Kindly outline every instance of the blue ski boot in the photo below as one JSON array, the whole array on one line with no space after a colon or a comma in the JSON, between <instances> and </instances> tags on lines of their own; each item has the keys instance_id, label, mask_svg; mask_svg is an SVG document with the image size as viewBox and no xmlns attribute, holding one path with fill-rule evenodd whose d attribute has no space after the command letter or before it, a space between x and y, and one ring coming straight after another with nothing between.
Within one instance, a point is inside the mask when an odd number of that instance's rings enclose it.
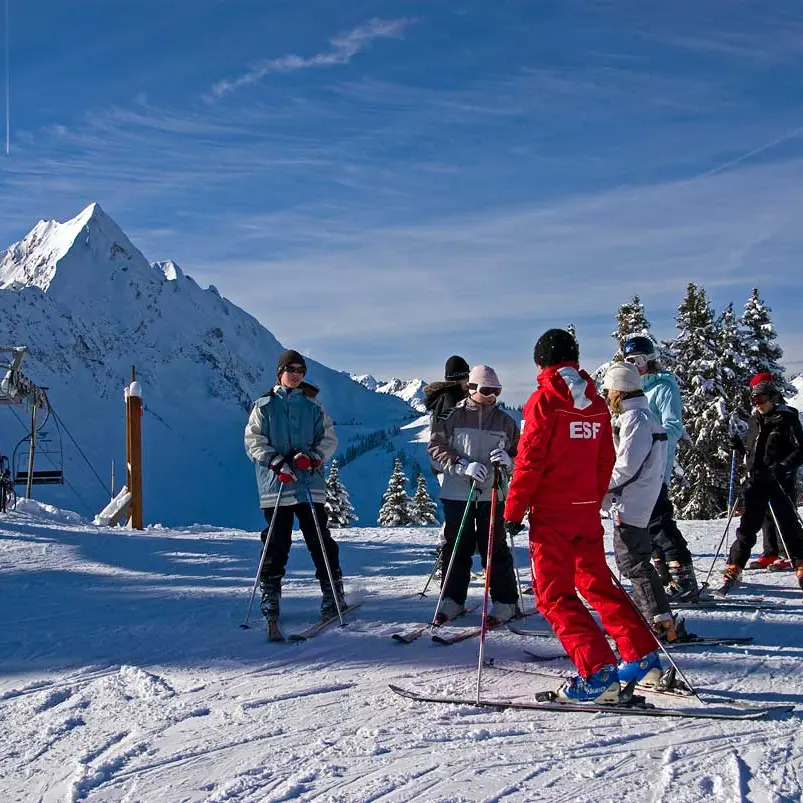
<instances>
[{"instance_id":1,"label":"blue ski boot","mask_svg":"<svg viewBox=\"0 0 803 803\"><path fill-rule=\"evenodd\" d=\"M635 681L637 685L650 686L659 686L663 672L658 652L656 651L646 655L639 660L627 662L623 661L618 665L618 677L623 686Z\"/></svg>"},{"instance_id":2,"label":"blue ski boot","mask_svg":"<svg viewBox=\"0 0 803 803\"><path fill-rule=\"evenodd\" d=\"M611 664L603 666L586 679L579 675L568 680L555 693L555 697L558 702L595 703L606 705L616 704L620 702L620 680L616 666Z\"/></svg>"}]
</instances>

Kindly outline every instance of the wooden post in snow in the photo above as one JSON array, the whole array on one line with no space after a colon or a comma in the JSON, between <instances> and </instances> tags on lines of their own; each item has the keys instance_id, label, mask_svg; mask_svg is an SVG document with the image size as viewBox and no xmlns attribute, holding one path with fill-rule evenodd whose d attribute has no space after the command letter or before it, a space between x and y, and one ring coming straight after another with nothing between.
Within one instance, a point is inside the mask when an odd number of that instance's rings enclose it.
<instances>
[{"instance_id":1,"label":"wooden post in snow","mask_svg":"<svg viewBox=\"0 0 803 803\"><path fill-rule=\"evenodd\" d=\"M136 380L135 366L132 366L131 384L125 390L126 412L126 449L127 471L127 486L131 494L129 526L133 529L143 530L141 425L142 415L142 397L141 386Z\"/></svg>"}]
</instances>

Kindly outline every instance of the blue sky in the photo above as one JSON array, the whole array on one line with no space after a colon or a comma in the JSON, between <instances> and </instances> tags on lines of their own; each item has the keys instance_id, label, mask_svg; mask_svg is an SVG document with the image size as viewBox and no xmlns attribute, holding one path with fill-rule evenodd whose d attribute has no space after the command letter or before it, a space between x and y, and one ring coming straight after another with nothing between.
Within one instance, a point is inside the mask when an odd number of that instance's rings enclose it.
<instances>
[{"instance_id":1,"label":"blue sky","mask_svg":"<svg viewBox=\"0 0 803 803\"><path fill-rule=\"evenodd\" d=\"M803 8L798 2L719 1L658 4L629 0L586 2L431 2L235 0L75 0L11 1L11 155L0 157L0 245L11 244L42 218L66 219L97 200L151 260L173 258L202 285L210 283L259 318L282 341L336 368L385 376L440 378L445 357L455 352L496 367L512 401L523 401L533 381L532 344L545 327L575 323L585 364L591 368L611 355L615 312L634 292L641 295L657 336L668 337L687 281L704 285L718 309L732 299L740 308L755 284L772 307L789 368L803 371L803 222Z\"/></svg>"}]
</instances>

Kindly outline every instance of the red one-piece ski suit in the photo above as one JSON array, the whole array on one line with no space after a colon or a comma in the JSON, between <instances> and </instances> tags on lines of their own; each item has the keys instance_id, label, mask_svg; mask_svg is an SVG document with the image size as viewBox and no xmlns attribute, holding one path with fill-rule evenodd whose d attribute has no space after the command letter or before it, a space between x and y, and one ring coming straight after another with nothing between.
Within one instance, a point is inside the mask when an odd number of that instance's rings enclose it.
<instances>
[{"instance_id":1,"label":"red one-piece ski suit","mask_svg":"<svg viewBox=\"0 0 803 803\"><path fill-rule=\"evenodd\" d=\"M615 639L620 655L626 661L637 660L656 649L656 640L624 592L614 584L606 560L599 511L611 477L615 456L609 412L587 373L579 370L577 363L569 362L548 367L538 374L538 387L524 407L524 424L504 513L506 521L520 522L529 508L531 565L536 582L537 605L583 677L588 677L605 664L617 663L611 647L577 592L599 613L604 629Z\"/></svg>"}]
</instances>

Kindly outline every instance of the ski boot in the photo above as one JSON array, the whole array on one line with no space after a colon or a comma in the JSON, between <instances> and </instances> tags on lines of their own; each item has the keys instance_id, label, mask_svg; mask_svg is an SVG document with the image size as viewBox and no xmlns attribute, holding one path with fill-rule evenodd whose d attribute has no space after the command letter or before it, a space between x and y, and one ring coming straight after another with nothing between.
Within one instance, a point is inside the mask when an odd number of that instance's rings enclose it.
<instances>
[{"instance_id":1,"label":"ski boot","mask_svg":"<svg viewBox=\"0 0 803 803\"><path fill-rule=\"evenodd\" d=\"M555 698L558 702L577 703L596 703L604 705L614 705L620 703L620 678L615 665L611 664L603 666L587 678L579 675L569 679L554 692Z\"/></svg>"},{"instance_id":2,"label":"ski boot","mask_svg":"<svg viewBox=\"0 0 803 803\"><path fill-rule=\"evenodd\" d=\"M792 570L792 564L789 560L779 557L767 567L768 571L773 572L779 572L788 571Z\"/></svg>"},{"instance_id":3,"label":"ski boot","mask_svg":"<svg viewBox=\"0 0 803 803\"><path fill-rule=\"evenodd\" d=\"M799 585L803 591L803 561L798 561L796 565L795 572Z\"/></svg>"},{"instance_id":4,"label":"ski boot","mask_svg":"<svg viewBox=\"0 0 803 803\"><path fill-rule=\"evenodd\" d=\"M685 619L681 617L668 613L655 616L652 628L657 638L664 644L694 640L697 636L688 632L685 625Z\"/></svg>"},{"instance_id":5,"label":"ski boot","mask_svg":"<svg viewBox=\"0 0 803 803\"><path fill-rule=\"evenodd\" d=\"M663 672L658 652L651 652L640 659L628 662L622 661L617 667L619 680L622 685L637 684L651 687L660 685Z\"/></svg>"},{"instance_id":6,"label":"ski boot","mask_svg":"<svg viewBox=\"0 0 803 803\"><path fill-rule=\"evenodd\" d=\"M282 632L279 624L278 617L269 617L266 619L267 631L267 638L269 642L283 642L286 640Z\"/></svg>"},{"instance_id":7,"label":"ski boot","mask_svg":"<svg viewBox=\"0 0 803 803\"><path fill-rule=\"evenodd\" d=\"M322 599L320 613L322 621L338 617L338 606L341 613L348 606L345 600L342 576L337 572L334 577L335 588L333 592L330 584L328 578L320 582L322 593Z\"/></svg>"},{"instance_id":8,"label":"ski boot","mask_svg":"<svg viewBox=\"0 0 803 803\"><path fill-rule=\"evenodd\" d=\"M519 607L516 603L508 603L494 602L488 613L487 624L490 627L496 627L508 621L521 615L521 611Z\"/></svg>"},{"instance_id":9,"label":"ski boot","mask_svg":"<svg viewBox=\"0 0 803 803\"><path fill-rule=\"evenodd\" d=\"M700 590L697 582L694 568L691 562L682 564L678 561L669 561L667 564L668 570L671 577L670 590L667 591L667 595L670 600L694 603L699 601Z\"/></svg>"},{"instance_id":10,"label":"ski boot","mask_svg":"<svg viewBox=\"0 0 803 803\"><path fill-rule=\"evenodd\" d=\"M266 619L278 619L280 611L281 587L282 576L269 576L260 579L261 597L260 609L263 615Z\"/></svg>"},{"instance_id":11,"label":"ski boot","mask_svg":"<svg viewBox=\"0 0 803 803\"><path fill-rule=\"evenodd\" d=\"M457 602L445 596L439 605L433 621L434 625L440 626L464 613L465 609L464 605Z\"/></svg>"},{"instance_id":12,"label":"ski boot","mask_svg":"<svg viewBox=\"0 0 803 803\"><path fill-rule=\"evenodd\" d=\"M748 564L747 568L751 570L760 570L767 569L778 560L778 555L762 555L757 559Z\"/></svg>"},{"instance_id":13,"label":"ski boot","mask_svg":"<svg viewBox=\"0 0 803 803\"><path fill-rule=\"evenodd\" d=\"M714 597L723 598L737 585L741 578L742 570L737 564L730 564L723 574L723 582L720 588L711 591Z\"/></svg>"},{"instance_id":14,"label":"ski boot","mask_svg":"<svg viewBox=\"0 0 803 803\"><path fill-rule=\"evenodd\" d=\"M664 558L660 556L653 556L652 561L655 569L661 581L664 586L669 586L673 580L666 562Z\"/></svg>"}]
</instances>

